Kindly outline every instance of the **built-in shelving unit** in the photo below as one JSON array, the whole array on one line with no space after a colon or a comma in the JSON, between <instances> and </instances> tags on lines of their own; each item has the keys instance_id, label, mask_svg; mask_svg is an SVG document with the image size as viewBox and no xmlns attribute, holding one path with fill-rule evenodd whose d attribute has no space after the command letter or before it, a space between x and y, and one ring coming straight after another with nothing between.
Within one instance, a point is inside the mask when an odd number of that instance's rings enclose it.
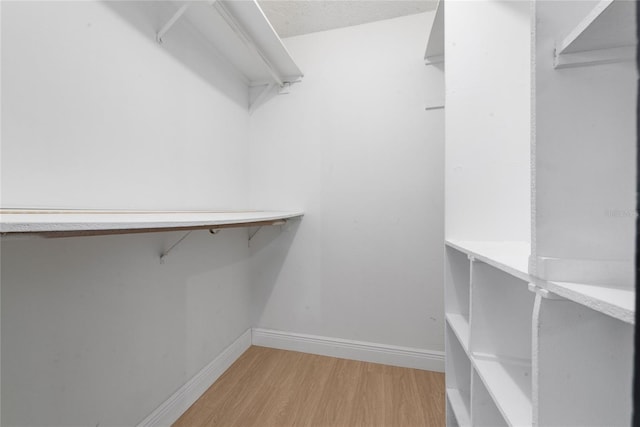
<instances>
[{"instance_id":1,"label":"built-in shelving unit","mask_svg":"<svg viewBox=\"0 0 640 427\"><path fill-rule=\"evenodd\" d=\"M616 0L593 2L536 2L532 5L489 0L485 2L450 2L447 6L447 71L445 173L445 303L446 375L455 377L454 387L447 391L447 424L453 426L468 422L475 426L562 426L566 425L621 426L631 423L631 387L635 317L635 291L633 280L636 180L636 122L637 68L626 60L635 58L635 1ZM470 412L464 413L466 394L459 391L469 389ZM488 90L501 93L501 103L494 103ZM520 174L530 165L529 182ZM501 122L519 123L506 129ZM509 33L509 39L495 35ZM471 74L466 67L475 64Z\"/></svg>"},{"instance_id":2,"label":"built-in shelving unit","mask_svg":"<svg viewBox=\"0 0 640 427\"><path fill-rule=\"evenodd\" d=\"M0 234L5 235L39 235L47 237L59 237L75 235L121 234L162 231L230 228L278 224L291 219L303 217L303 212L299 211L140 211L118 210L62 210L30 209L0 209Z\"/></svg>"},{"instance_id":3,"label":"built-in shelving unit","mask_svg":"<svg viewBox=\"0 0 640 427\"><path fill-rule=\"evenodd\" d=\"M444 0L438 0L434 17L429 36L424 58L426 64L439 64L444 62Z\"/></svg>"},{"instance_id":4,"label":"built-in shelving unit","mask_svg":"<svg viewBox=\"0 0 640 427\"><path fill-rule=\"evenodd\" d=\"M601 0L556 47L555 54L555 67L559 68L602 64L635 59L636 32L635 27L635 2L627 0Z\"/></svg>"},{"instance_id":5,"label":"built-in shelving unit","mask_svg":"<svg viewBox=\"0 0 640 427\"><path fill-rule=\"evenodd\" d=\"M300 80L303 75L256 1L206 0L208 1L189 1L175 2L175 12L158 31L156 39L159 43L172 36L169 32L173 25L181 19L185 19L194 27L211 43L213 54L220 55L228 60L248 86L257 90L252 90L251 105L259 104L274 87L284 88Z\"/></svg>"}]
</instances>

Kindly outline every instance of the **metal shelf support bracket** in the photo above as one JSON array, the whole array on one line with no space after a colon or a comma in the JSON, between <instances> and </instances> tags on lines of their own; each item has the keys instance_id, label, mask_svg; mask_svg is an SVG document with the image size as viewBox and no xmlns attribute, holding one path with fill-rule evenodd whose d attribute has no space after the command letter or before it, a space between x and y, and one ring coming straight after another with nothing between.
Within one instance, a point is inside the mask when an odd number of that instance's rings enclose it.
<instances>
[{"instance_id":1,"label":"metal shelf support bracket","mask_svg":"<svg viewBox=\"0 0 640 427\"><path fill-rule=\"evenodd\" d=\"M156 34L156 41L161 44L163 41L163 37L181 17L190 5L190 3L186 3L179 8L174 14Z\"/></svg>"}]
</instances>

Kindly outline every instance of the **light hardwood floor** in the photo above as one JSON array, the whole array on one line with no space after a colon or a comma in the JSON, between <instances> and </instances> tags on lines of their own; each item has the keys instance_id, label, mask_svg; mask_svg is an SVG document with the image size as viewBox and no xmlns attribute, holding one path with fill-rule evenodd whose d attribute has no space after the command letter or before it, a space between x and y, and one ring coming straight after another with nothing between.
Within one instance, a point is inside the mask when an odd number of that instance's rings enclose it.
<instances>
[{"instance_id":1,"label":"light hardwood floor","mask_svg":"<svg viewBox=\"0 0 640 427\"><path fill-rule=\"evenodd\" d=\"M173 426L178 427L215 426L279 426L329 426L362 427L382 426L386 427L445 426L445 389L444 374L413 369L395 367L261 347L252 346L188 409Z\"/></svg>"}]
</instances>

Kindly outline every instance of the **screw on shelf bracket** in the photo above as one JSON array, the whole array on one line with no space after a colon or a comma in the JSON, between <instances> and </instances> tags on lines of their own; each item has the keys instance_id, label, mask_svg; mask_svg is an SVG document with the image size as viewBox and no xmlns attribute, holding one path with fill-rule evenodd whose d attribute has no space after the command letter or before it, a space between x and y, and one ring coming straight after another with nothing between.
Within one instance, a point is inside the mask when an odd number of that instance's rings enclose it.
<instances>
[{"instance_id":1,"label":"screw on shelf bracket","mask_svg":"<svg viewBox=\"0 0 640 427\"><path fill-rule=\"evenodd\" d=\"M170 247L160 255L160 264L164 264L166 258L173 249L175 248L182 242L191 234L193 230L189 231L183 236L178 240ZM218 234L220 230L218 229L213 229L213 228L208 231L212 234Z\"/></svg>"},{"instance_id":2,"label":"screw on shelf bracket","mask_svg":"<svg viewBox=\"0 0 640 427\"><path fill-rule=\"evenodd\" d=\"M182 5L157 33L156 36L156 41L161 44L163 41L163 37L172 27L179 19L184 13L190 5L190 3L185 3L187 4Z\"/></svg>"}]
</instances>

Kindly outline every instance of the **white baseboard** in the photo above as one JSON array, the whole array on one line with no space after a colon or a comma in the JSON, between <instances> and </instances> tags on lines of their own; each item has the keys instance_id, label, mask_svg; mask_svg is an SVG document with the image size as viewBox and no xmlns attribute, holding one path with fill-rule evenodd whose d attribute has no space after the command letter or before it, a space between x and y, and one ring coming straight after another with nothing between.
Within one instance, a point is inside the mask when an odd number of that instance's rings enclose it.
<instances>
[{"instance_id":1,"label":"white baseboard","mask_svg":"<svg viewBox=\"0 0 640 427\"><path fill-rule=\"evenodd\" d=\"M377 363L440 372L444 372L444 352L366 342L287 332L258 328L253 328L252 333L252 344L254 345L335 357Z\"/></svg>"},{"instance_id":2,"label":"white baseboard","mask_svg":"<svg viewBox=\"0 0 640 427\"><path fill-rule=\"evenodd\" d=\"M186 383L139 424L138 427L170 426L244 353L251 345L252 336L251 329L248 329L219 355Z\"/></svg>"}]
</instances>

